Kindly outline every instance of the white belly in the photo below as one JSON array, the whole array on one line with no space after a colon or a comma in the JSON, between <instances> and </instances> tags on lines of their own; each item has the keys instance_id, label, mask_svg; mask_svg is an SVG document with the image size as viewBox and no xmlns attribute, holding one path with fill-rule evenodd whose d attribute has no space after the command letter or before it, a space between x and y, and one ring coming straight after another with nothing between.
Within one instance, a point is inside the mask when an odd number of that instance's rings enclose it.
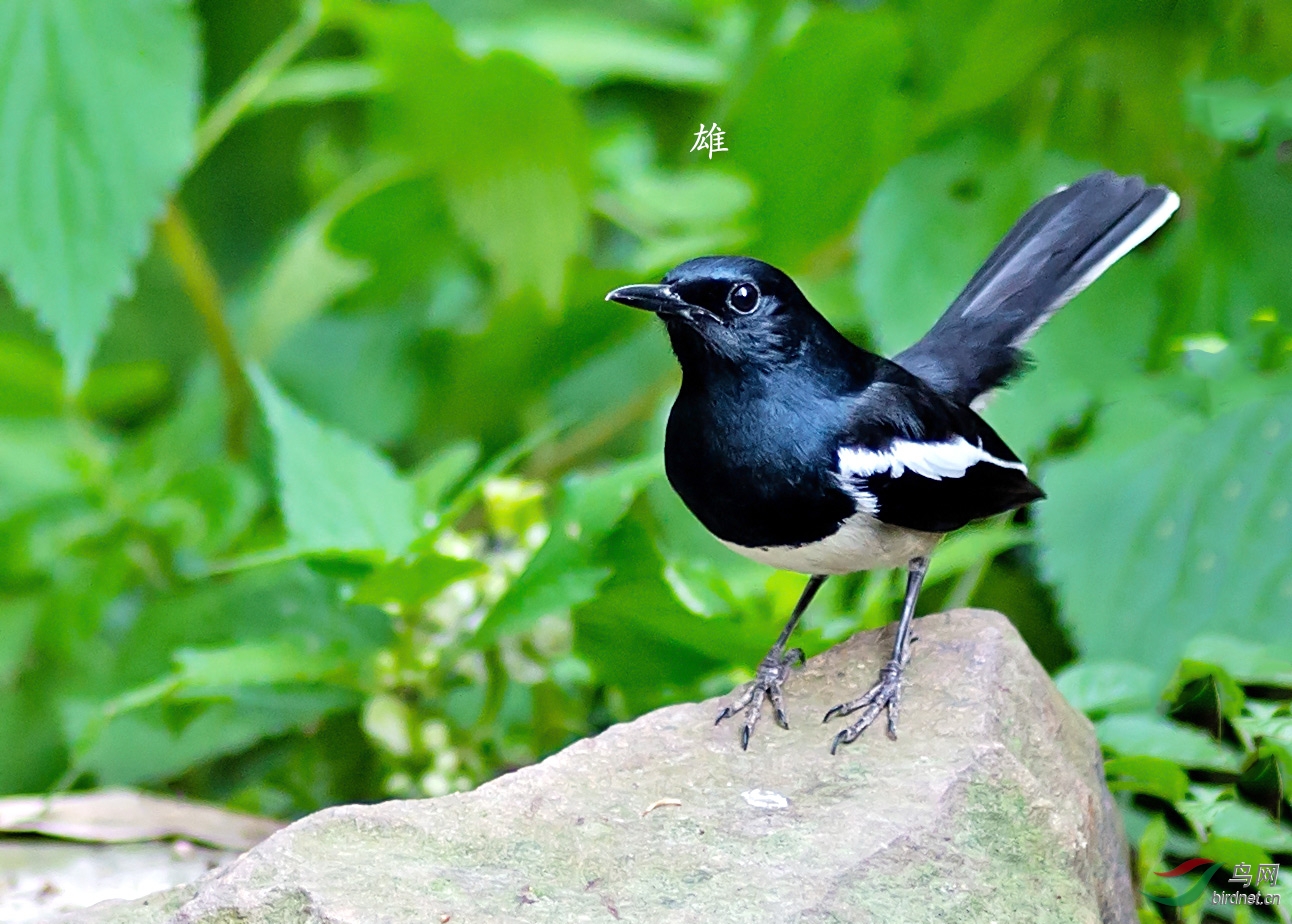
<instances>
[{"instance_id":1,"label":"white belly","mask_svg":"<svg viewBox=\"0 0 1292 924\"><path fill-rule=\"evenodd\" d=\"M795 547L745 547L721 540L730 549L748 558L776 568L808 574L834 575L881 568L904 567L914 557L927 557L943 534L910 530L883 523L863 511L859 511L844 521L836 532L822 540Z\"/></svg>"}]
</instances>

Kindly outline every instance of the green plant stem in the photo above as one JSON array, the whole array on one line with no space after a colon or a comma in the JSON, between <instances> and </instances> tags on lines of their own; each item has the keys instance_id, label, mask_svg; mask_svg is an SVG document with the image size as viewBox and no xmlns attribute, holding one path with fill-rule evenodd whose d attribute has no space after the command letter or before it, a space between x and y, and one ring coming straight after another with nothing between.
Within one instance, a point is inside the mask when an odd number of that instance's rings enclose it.
<instances>
[{"instance_id":1,"label":"green plant stem","mask_svg":"<svg viewBox=\"0 0 1292 924\"><path fill-rule=\"evenodd\" d=\"M172 200L159 226L160 238L186 292L201 318L208 338L216 355L228 401L228 412L226 420L226 447L232 458L239 459L246 458L246 427L253 397L232 331L225 316L223 295L205 249L179 203Z\"/></svg>"},{"instance_id":2,"label":"green plant stem","mask_svg":"<svg viewBox=\"0 0 1292 924\"><path fill-rule=\"evenodd\" d=\"M299 18L257 60L207 113L198 126L195 135L194 165L201 162L245 113L250 109L278 75L318 32L323 20L323 0L304 0Z\"/></svg>"}]
</instances>

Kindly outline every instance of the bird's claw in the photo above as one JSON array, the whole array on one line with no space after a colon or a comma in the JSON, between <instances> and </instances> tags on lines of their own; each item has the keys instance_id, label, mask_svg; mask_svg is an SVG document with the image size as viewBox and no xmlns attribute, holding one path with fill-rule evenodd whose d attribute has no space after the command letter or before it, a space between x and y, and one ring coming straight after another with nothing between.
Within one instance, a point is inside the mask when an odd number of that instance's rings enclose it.
<instances>
[{"instance_id":1,"label":"bird's claw","mask_svg":"<svg viewBox=\"0 0 1292 924\"><path fill-rule=\"evenodd\" d=\"M891 660L880 670L880 680L864 694L856 699L836 706L828 711L824 717L823 722L837 716L844 716L862 709L862 713L856 721L836 735L831 746L831 753L835 754L839 745L852 743L871 725L882 711L887 709L887 733L890 739L896 740L896 729L898 720L904 664L896 660Z\"/></svg>"},{"instance_id":2,"label":"bird's claw","mask_svg":"<svg viewBox=\"0 0 1292 924\"><path fill-rule=\"evenodd\" d=\"M795 648L783 653L774 649L761 661L754 679L739 697L720 711L715 721L716 725L744 710L745 721L741 734L741 749L747 749L749 741L760 717L763 698L771 700L775 720L779 726L785 729L789 728L783 700L783 684L795 662L801 665L805 663L805 655L801 649Z\"/></svg>"}]
</instances>

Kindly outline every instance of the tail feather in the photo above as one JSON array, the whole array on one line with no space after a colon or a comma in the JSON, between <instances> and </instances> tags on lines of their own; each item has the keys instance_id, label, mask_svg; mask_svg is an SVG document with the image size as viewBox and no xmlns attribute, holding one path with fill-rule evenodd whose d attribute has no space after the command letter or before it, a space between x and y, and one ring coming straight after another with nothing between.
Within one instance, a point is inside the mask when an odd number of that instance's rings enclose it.
<instances>
[{"instance_id":1,"label":"tail feather","mask_svg":"<svg viewBox=\"0 0 1292 924\"><path fill-rule=\"evenodd\" d=\"M1020 371L1024 358L1020 347L1061 307L1128 252L1155 232L1178 207L1179 197L1165 186L1148 186L1139 177L1122 177L1107 170L1084 178L1036 203L1011 229L934 327L917 343L893 359L949 397L967 404Z\"/></svg>"}]
</instances>

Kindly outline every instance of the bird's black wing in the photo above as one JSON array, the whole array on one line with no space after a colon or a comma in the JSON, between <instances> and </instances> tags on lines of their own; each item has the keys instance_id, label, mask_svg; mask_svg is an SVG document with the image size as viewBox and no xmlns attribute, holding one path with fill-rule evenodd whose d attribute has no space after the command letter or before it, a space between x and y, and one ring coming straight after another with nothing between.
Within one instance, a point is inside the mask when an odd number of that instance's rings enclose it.
<instances>
[{"instance_id":1,"label":"bird's black wing","mask_svg":"<svg viewBox=\"0 0 1292 924\"><path fill-rule=\"evenodd\" d=\"M1028 477L1026 467L987 423L969 408L949 401L903 371L893 374L891 369L856 396L847 433L837 449L839 481L861 508L885 523L926 532L949 532L975 520L1003 513L1045 496Z\"/></svg>"}]
</instances>

